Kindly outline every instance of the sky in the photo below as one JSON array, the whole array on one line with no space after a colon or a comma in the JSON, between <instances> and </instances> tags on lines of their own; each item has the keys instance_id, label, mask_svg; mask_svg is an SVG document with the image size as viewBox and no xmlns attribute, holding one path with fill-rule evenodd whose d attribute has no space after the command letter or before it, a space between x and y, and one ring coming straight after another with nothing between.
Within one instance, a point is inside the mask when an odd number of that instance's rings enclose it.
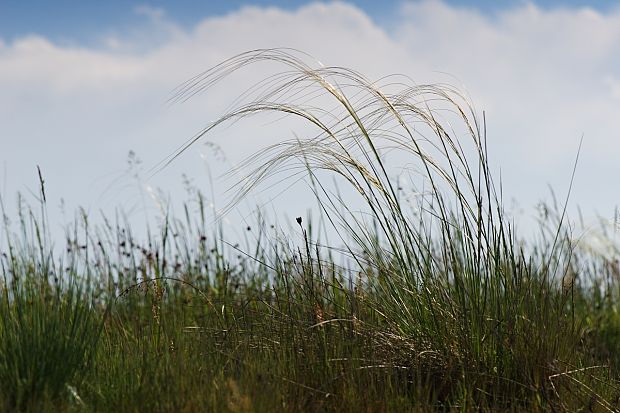
<instances>
[{"instance_id":1,"label":"sky","mask_svg":"<svg viewBox=\"0 0 620 413\"><path fill-rule=\"evenodd\" d=\"M454 0L317 2L307 1L111 1L105 2L0 0L0 193L11 208L18 190L31 198L38 188L37 165L45 176L49 212L58 228L71 219L78 206L95 215L100 211L110 215L120 206L137 220L155 212L162 197L178 200L187 195L188 183L211 195L213 203L222 206L227 183L220 183L219 174L266 145L300 132L296 125L244 122L215 132L152 178L146 172L217 116L248 86L283 68L275 66L242 72L233 80L181 105L166 104L172 90L186 79L238 53L256 48L291 47L307 52L326 65L351 67L374 79L394 73L405 74L418 83L448 83L466 92L487 120L487 136L494 170L501 177L504 198L525 221L534 216L538 202L550 199L550 186L561 199L566 195L579 145L583 141L569 205L573 217L579 207L587 222L596 223L599 217L612 221L618 201L617 178L619 174L620 128L620 7L611 1L494 1ZM295 196L257 194L247 203L276 199L275 215L303 215L308 201ZM226 219L230 226L242 228L247 212L237 212Z\"/></svg>"},{"instance_id":2,"label":"sky","mask_svg":"<svg viewBox=\"0 0 620 413\"><path fill-rule=\"evenodd\" d=\"M144 2L129 0L94 1L64 0L51 1L47 0L1 0L0 5L0 25L1 35L5 40L13 40L22 36L36 33L54 41L77 44L96 44L97 39L116 30L126 31L133 25L142 23L140 13L135 12L141 5L165 10L167 16L177 24L187 28L194 26L207 17L223 16L237 11L244 6L251 5L264 8L271 7L292 11L310 2L306 0L289 0L285 1L261 0L250 1L236 0L217 1L187 0L178 1L164 0L155 0ZM357 0L349 2L362 10L375 21L380 22L387 28L403 2L399 0ZM474 10L485 15L490 15L528 4L525 0L449 0L444 3L452 6ZM537 7L547 10L562 8L571 8L588 7L602 13L607 13L617 7L618 2L614 0L545 0L536 2Z\"/></svg>"}]
</instances>

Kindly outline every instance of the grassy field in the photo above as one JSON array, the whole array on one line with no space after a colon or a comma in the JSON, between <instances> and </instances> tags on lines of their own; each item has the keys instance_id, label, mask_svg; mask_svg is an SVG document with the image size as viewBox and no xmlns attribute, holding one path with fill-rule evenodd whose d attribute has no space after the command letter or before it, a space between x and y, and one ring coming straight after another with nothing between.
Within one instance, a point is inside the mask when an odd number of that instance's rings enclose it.
<instances>
[{"instance_id":1,"label":"grassy field","mask_svg":"<svg viewBox=\"0 0 620 413\"><path fill-rule=\"evenodd\" d=\"M46 220L45 193L41 186L41 210L23 204L13 217L3 208L4 249L0 253L2 297L0 301L0 407L2 411L57 412L354 412L499 411L607 412L620 410L620 275L619 254L598 254L573 237L562 205L542 209L539 236L529 241L519 238L489 169L484 122L464 97L446 86L406 84L403 79L390 78L381 86L346 68L309 67L297 52L278 49L241 54L181 85L171 100L185 100L247 65L276 61L287 69L247 91L230 111L164 161L163 166L219 124L266 112L281 113L307 121L316 133L267 148L248 160L249 178L239 183L233 205L263 182L304 175L325 219L342 239L344 250L319 244L307 219L297 221L304 240L297 244L280 236L270 240L265 222L252 229L259 241L247 248L231 246L211 218L200 193L181 217L166 217L145 241L136 238L120 218L94 227L84 213L68 228L64 250L54 249ZM395 182L391 155L405 158L415 187L413 202ZM363 213L328 187L325 177L334 175L357 194Z\"/></svg>"}]
</instances>

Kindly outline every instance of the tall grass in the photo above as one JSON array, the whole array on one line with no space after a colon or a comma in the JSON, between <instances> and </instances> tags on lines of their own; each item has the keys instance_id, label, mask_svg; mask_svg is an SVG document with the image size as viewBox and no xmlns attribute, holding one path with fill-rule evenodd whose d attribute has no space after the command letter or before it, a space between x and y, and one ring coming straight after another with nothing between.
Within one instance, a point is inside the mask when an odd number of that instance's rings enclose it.
<instances>
[{"instance_id":1,"label":"tall grass","mask_svg":"<svg viewBox=\"0 0 620 413\"><path fill-rule=\"evenodd\" d=\"M5 411L43 411L47 405L67 406L73 403L82 403L74 388L82 383L84 369L90 367L106 311L95 312L89 296L90 283L77 277L77 261L65 263L54 259L44 215L37 218L33 210L20 206L19 223L22 238L9 232L9 220L3 204L2 209L8 253L3 252L0 261L2 273L0 308L0 407Z\"/></svg>"},{"instance_id":2,"label":"tall grass","mask_svg":"<svg viewBox=\"0 0 620 413\"><path fill-rule=\"evenodd\" d=\"M246 66L263 62L282 64L285 69L246 91L226 113L159 166L163 166L219 125L265 112L290 115L309 123L309 137L299 133L291 140L265 148L241 166L251 173L239 183L231 206L262 184L281 179L306 179L324 214L344 243L350 266L339 266L336 249L319 245L307 220L297 219L304 239L297 246L283 234L270 238L269 223L261 219L251 228L257 243L243 247L230 245L223 227L212 228L207 200L196 190L180 215L166 214L144 240L136 236L121 214L96 226L84 212L68 228L63 253L52 245L46 219L45 191L42 185L40 212L21 203L14 223L3 205L5 248L1 259L3 280L0 302L0 407L5 411L153 412L350 411L617 411L620 332L617 252L606 257L582 248L573 239L561 208L547 209L538 241L522 241L502 205L500 185L494 182L488 155L484 122L466 98L448 86L416 85L399 76L372 83L357 72L338 67L310 66L308 57L292 50L270 49L241 54L179 86L171 100L186 100ZM358 196L358 203L327 184L331 174ZM406 192L400 185L404 175L414 189ZM395 164L409 166L397 180Z\"/></svg>"},{"instance_id":3,"label":"tall grass","mask_svg":"<svg viewBox=\"0 0 620 413\"><path fill-rule=\"evenodd\" d=\"M390 79L373 83L354 70L338 67L310 67L301 54L291 50L267 49L243 53L193 78L178 88L171 100L183 102L243 67L263 61L280 63L287 69L250 89L232 109L179 149L168 162L218 125L263 112L279 112L300 118L316 129L317 134L273 145L250 159L245 166L257 165L240 187L239 198L275 175L292 173L291 163L309 176L321 207L331 222L344 232L351 254L367 275L357 281L373 294L371 307L381 315L381 323L396 340L391 357L412 367L436 386L437 394L449 397L460 391L463 403L508 406L521 399L526 404L533 399L547 402L562 397L551 379L571 370L587 369L591 360L574 358L583 344L584 321L575 317L575 267L571 265L574 246L564 224L564 210L561 214L556 229L539 244L526 248L520 243L498 195L490 169L484 123L466 97L448 86L396 83ZM403 204L388 159L398 151L416 172L415 179L427 186L418 199L416 216ZM370 214L371 222L346 206L351 202L330 194L315 172L322 170L338 175L356 190ZM584 388L598 402L597 395L584 383Z\"/></svg>"}]
</instances>

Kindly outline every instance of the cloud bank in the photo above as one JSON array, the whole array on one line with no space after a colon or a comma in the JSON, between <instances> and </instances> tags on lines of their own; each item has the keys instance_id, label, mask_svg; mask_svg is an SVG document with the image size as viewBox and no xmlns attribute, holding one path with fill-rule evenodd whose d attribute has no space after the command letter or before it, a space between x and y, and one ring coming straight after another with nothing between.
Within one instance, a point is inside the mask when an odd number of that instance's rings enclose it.
<instances>
[{"instance_id":1,"label":"cloud bank","mask_svg":"<svg viewBox=\"0 0 620 413\"><path fill-rule=\"evenodd\" d=\"M620 169L617 162L620 146L620 10L604 14L586 8L542 9L530 3L489 15L431 0L404 3L388 26L380 26L362 10L346 3L312 3L291 12L273 8L246 7L224 16L206 18L194 27L181 27L166 17L165 11L143 7L135 11L146 17L144 25L127 33L105 34L99 47L56 44L36 34L9 42L0 40L0 159L6 174L1 188L6 199L16 191L36 187L36 165L40 165L48 181L48 191L57 200L62 197L71 205L82 205L91 210L137 200L137 195L126 189L134 184L126 172L127 152L135 150L147 166L154 165L220 113L246 87L278 68L272 67L256 68L190 102L172 107L165 105L172 89L184 80L240 52L264 47L290 47L305 51L327 65L348 66L374 78L394 73L404 73L418 83L446 82L467 91L480 112L485 110L493 165L502 175L505 198L515 198L526 210L549 194L547 184L565 194L580 138L584 137L572 200L592 216L596 212L611 218L618 200L615 189ZM252 122L216 132L208 138L218 144L233 164L270 141L291 136L285 125L282 134L264 133ZM178 195L181 172L186 172L202 185L205 164L199 155L207 150L200 144L163 173L156 175L148 184Z\"/></svg>"}]
</instances>

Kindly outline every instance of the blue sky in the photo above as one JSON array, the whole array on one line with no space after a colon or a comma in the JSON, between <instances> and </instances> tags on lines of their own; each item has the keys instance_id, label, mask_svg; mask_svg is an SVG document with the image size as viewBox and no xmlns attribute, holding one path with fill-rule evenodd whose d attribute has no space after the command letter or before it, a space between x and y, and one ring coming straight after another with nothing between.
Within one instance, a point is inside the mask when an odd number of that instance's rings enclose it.
<instances>
[{"instance_id":1,"label":"blue sky","mask_svg":"<svg viewBox=\"0 0 620 413\"><path fill-rule=\"evenodd\" d=\"M142 18L135 11L138 6L147 6L163 9L170 18L180 24L190 26L209 16L223 15L234 11L245 5L252 5L262 7L272 6L290 10L311 2L307 0L290 0L284 1L262 0L247 1L239 0L216 1L194 0L152 0L148 1L118 0L101 1L87 0L0 0L0 38L9 41L17 37L30 34L39 34L60 42L75 42L88 44L96 41L99 35L112 31L123 31L130 30L132 26L141 22ZM388 20L402 2L401 0L353 0L348 2L364 10L371 18L380 23L389 24ZM489 14L526 3L526 0L447 0L446 3L454 6L470 8ZM561 7L588 7L604 12L619 4L616 0L541 0L532 2L541 8L550 9Z\"/></svg>"}]
</instances>

